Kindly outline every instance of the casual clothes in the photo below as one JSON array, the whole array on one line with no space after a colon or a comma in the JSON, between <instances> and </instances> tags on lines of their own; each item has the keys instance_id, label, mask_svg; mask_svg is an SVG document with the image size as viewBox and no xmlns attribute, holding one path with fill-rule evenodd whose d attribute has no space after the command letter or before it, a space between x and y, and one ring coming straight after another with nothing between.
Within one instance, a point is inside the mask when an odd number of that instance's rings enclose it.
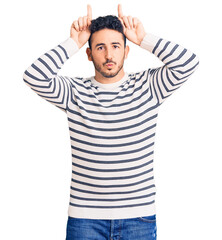
<instances>
[{"instance_id":1,"label":"casual clothes","mask_svg":"<svg viewBox=\"0 0 222 240\"><path fill-rule=\"evenodd\" d=\"M156 240L157 236L156 215L148 216L126 219L104 220L96 219L88 219L76 218L68 217L66 232L66 240L105 240L109 239L122 240Z\"/></svg>"},{"instance_id":2,"label":"casual clothes","mask_svg":"<svg viewBox=\"0 0 222 240\"><path fill-rule=\"evenodd\" d=\"M57 74L65 62L78 51L78 46L73 39L69 38L41 56L25 71L23 77L26 84L41 97L45 99L66 113L69 127L72 156L72 174L68 215L74 218L97 219L110 219L108 220L135 218L145 216L152 216L156 213L155 204L155 198L156 190L154 176L154 147L158 113L160 105L187 80L196 69L199 63L198 57L190 51L179 45L148 33L147 32L140 46L156 56L163 62L163 66L155 68L147 68L146 70L134 73L126 73L120 81L109 84L98 83L93 76L86 78L62 76Z\"/></svg>"}]
</instances>

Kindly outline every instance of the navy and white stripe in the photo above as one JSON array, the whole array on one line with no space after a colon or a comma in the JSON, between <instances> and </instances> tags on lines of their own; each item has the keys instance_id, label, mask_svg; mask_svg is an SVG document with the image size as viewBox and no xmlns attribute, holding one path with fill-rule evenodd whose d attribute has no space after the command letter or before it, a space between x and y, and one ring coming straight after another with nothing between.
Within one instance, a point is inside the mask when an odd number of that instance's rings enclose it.
<instances>
[{"instance_id":1,"label":"navy and white stripe","mask_svg":"<svg viewBox=\"0 0 222 240\"><path fill-rule=\"evenodd\" d=\"M72 173L70 193L69 215L74 217L100 219L112 219L136 217L155 214L155 197L156 191L153 170L155 134L159 107L163 101L184 83L196 69L199 63L197 56L181 46L149 34L147 34L140 46L155 54L165 64L161 67L148 69L140 72L127 74L126 80L113 89L105 89L94 84L91 78L74 78L56 75L63 65L78 49L77 44L70 38L60 44L36 60L24 73L24 81L40 96L66 112L69 126L71 148L72 154Z\"/></svg>"}]
</instances>

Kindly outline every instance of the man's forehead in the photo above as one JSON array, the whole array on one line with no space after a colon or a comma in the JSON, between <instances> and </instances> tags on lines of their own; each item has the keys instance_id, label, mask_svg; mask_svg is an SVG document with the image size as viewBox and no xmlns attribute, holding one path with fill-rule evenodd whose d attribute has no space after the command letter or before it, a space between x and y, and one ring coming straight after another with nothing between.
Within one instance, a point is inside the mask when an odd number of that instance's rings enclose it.
<instances>
[{"instance_id":1,"label":"man's forehead","mask_svg":"<svg viewBox=\"0 0 222 240\"><path fill-rule=\"evenodd\" d=\"M115 30L109 29L103 29L98 31L94 33L93 32L92 38L92 42L97 45L98 43L111 44L114 42L117 42L121 44L124 40L122 33L119 32Z\"/></svg>"}]
</instances>

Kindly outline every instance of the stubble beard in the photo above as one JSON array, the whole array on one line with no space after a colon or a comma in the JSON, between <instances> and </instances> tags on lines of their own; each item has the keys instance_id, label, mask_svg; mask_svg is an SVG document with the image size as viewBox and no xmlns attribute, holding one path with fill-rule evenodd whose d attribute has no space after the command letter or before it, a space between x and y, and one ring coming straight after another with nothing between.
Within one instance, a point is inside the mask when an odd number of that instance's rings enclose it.
<instances>
[{"instance_id":1,"label":"stubble beard","mask_svg":"<svg viewBox=\"0 0 222 240\"><path fill-rule=\"evenodd\" d=\"M102 76L108 78L112 78L116 76L121 70L123 68L124 62L124 55L120 63L120 65L118 65L117 71L113 73L112 72L108 73L110 72L105 72L103 71L101 66L95 62L95 59L94 61L92 54L91 57L95 68ZM107 62L102 65L104 65L110 62L114 63L116 66L116 63L112 61L108 61L110 60L106 61Z\"/></svg>"}]
</instances>

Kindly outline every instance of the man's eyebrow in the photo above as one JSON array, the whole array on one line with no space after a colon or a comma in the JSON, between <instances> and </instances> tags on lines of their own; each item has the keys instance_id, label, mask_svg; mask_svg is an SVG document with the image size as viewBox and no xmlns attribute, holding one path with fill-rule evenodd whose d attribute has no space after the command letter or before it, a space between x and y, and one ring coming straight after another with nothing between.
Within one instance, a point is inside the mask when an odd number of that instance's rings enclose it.
<instances>
[{"instance_id":1,"label":"man's eyebrow","mask_svg":"<svg viewBox=\"0 0 222 240\"><path fill-rule=\"evenodd\" d=\"M106 44L104 43L98 43L98 45L97 43L95 47L102 46ZM113 42L110 44L117 44L121 45L121 43L119 42Z\"/></svg>"},{"instance_id":2,"label":"man's eyebrow","mask_svg":"<svg viewBox=\"0 0 222 240\"><path fill-rule=\"evenodd\" d=\"M119 42L112 42L112 44L117 44L121 45L121 43Z\"/></svg>"}]
</instances>

